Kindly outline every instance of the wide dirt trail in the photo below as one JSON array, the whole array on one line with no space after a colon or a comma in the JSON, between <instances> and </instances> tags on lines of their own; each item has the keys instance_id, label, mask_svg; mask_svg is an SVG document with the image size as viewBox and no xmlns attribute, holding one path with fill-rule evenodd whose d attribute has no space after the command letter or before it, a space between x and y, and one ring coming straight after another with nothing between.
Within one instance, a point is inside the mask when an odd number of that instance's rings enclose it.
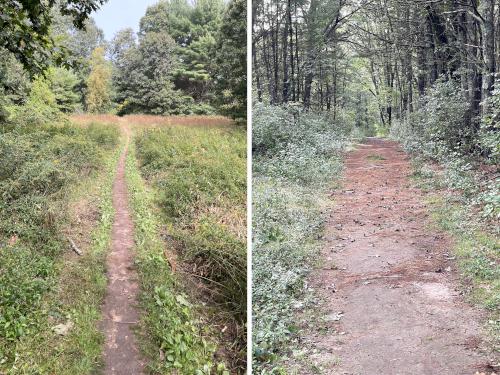
<instances>
[{"instance_id":1,"label":"wide dirt trail","mask_svg":"<svg viewBox=\"0 0 500 375\"><path fill-rule=\"evenodd\" d=\"M369 139L347 155L345 179L342 190L335 193L335 205L327 225L327 243L323 251L323 268L314 274L310 281L326 300L328 333L313 333L304 339L319 351L315 359L325 368L327 374L372 375L473 375L476 371L487 370L487 356L480 351L480 317L478 312L465 302L460 292L449 241L443 233L431 228L423 192L412 187L408 177L412 172L407 157L393 141Z\"/></svg>"},{"instance_id":2,"label":"wide dirt trail","mask_svg":"<svg viewBox=\"0 0 500 375\"><path fill-rule=\"evenodd\" d=\"M138 375L143 373L144 363L141 359L132 327L137 324L139 317L136 305L136 301L138 289L137 273L134 269L133 253L134 243L134 230L128 207L128 197L125 176L125 165L130 135L128 127L123 125L122 130L126 136L126 145L119 159L112 193L115 216L112 231L111 250L107 259L107 270L108 284L103 309L103 329L105 336L104 358L105 362L104 375Z\"/></svg>"}]
</instances>

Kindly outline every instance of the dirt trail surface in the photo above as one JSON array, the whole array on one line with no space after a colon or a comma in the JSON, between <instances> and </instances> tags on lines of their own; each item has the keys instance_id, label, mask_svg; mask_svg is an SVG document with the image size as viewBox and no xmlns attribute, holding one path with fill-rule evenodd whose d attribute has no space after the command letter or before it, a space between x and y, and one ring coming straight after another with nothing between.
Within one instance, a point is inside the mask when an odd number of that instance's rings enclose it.
<instances>
[{"instance_id":1,"label":"dirt trail surface","mask_svg":"<svg viewBox=\"0 0 500 375\"><path fill-rule=\"evenodd\" d=\"M125 164L129 141L129 130L125 125L121 127L125 133L127 141L118 163L116 176L113 187L113 206L116 212L112 230L112 239L111 250L107 260L107 270L108 284L103 309L103 327L105 335L105 343L104 356L105 362L104 375L138 375L143 373L144 364L140 356L135 337L132 328L137 323L139 318L137 309L135 305L138 289L137 274L134 269L132 250L134 246L133 226L128 207L128 198L125 177Z\"/></svg>"},{"instance_id":2,"label":"dirt trail surface","mask_svg":"<svg viewBox=\"0 0 500 375\"><path fill-rule=\"evenodd\" d=\"M315 332L304 339L319 351L313 360L321 364L327 374L372 375L473 375L477 371L488 371L486 355L480 352L480 314L466 303L460 292L449 241L444 234L430 228L424 193L412 187L408 177L411 171L407 157L393 141L369 139L347 155L345 181L342 189L335 193L335 205L327 225L327 243L324 249L322 269L314 275L310 281L326 300L326 321L328 333Z\"/></svg>"}]
</instances>

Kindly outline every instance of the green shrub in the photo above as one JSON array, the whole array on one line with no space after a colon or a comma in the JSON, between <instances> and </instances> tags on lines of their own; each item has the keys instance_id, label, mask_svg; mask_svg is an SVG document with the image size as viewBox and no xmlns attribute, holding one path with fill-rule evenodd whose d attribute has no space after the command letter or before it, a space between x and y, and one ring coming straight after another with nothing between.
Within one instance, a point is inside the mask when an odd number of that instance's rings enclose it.
<instances>
[{"instance_id":1,"label":"green shrub","mask_svg":"<svg viewBox=\"0 0 500 375\"><path fill-rule=\"evenodd\" d=\"M321 210L323 193L341 171L340 154L344 147L351 128L346 122L332 123L326 115L302 112L294 107L278 107L259 104L254 107L253 118L253 147L254 153L253 174L253 334L254 370L258 372L273 365L266 365L285 350L287 343L296 330L295 321L295 309L306 307L313 294L307 292L304 280L312 267L319 248L319 238L324 220Z\"/></svg>"},{"instance_id":2,"label":"green shrub","mask_svg":"<svg viewBox=\"0 0 500 375\"><path fill-rule=\"evenodd\" d=\"M118 133L98 128L82 129L67 125L59 126L43 125L37 126L14 125L0 133L0 371L14 359L17 340L27 334L36 334L37 323L40 318L46 319L47 311L40 310L44 294L53 288L57 279L55 272L55 264L63 248L67 245L60 232L60 227L67 214L67 193L69 188L90 173L102 167L103 150L117 143ZM108 134L107 138L101 138L101 133ZM101 139L100 144L94 139Z\"/></svg>"},{"instance_id":3,"label":"green shrub","mask_svg":"<svg viewBox=\"0 0 500 375\"><path fill-rule=\"evenodd\" d=\"M50 88L49 83L44 77L38 77L32 82L31 90L26 102L23 106L13 106L9 107L11 114L10 120L17 124L22 124L28 126L49 124L62 121L63 117L58 105L57 102L56 96Z\"/></svg>"},{"instance_id":4,"label":"green shrub","mask_svg":"<svg viewBox=\"0 0 500 375\"><path fill-rule=\"evenodd\" d=\"M158 193L158 203L163 210L167 220L172 225L170 234L181 244L181 253L184 259L197 265L197 272L210 283L219 296L216 301L226 306L242 324L245 318L246 290L246 257L244 231L244 210L246 199L246 158L245 135L243 129L232 129L174 127L146 131L138 137L136 142L141 171L146 178L151 181Z\"/></svg>"},{"instance_id":5,"label":"green shrub","mask_svg":"<svg viewBox=\"0 0 500 375\"><path fill-rule=\"evenodd\" d=\"M498 193L498 184L488 178L481 175L479 165L484 164L498 165L500 150L500 133L498 129L500 125L500 81L489 98L482 105L486 113L480 120L470 118L466 95L457 81L440 79L429 89L421 100L418 109L400 122L395 124L391 130L391 134L402 143L405 149L411 153L427 160L437 161L444 166L443 181L448 188L460 191L460 197L464 203L478 205L482 207L484 217L489 219L498 218L500 214L500 197ZM477 130L479 120L481 126Z\"/></svg>"},{"instance_id":6,"label":"green shrub","mask_svg":"<svg viewBox=\"0 0 500 375\"><path fill-rule=\"evenodd\" d=\"M395 124L391 130L391 134L400 140L408 151L412 152L421 153L427 157L438 161L453 151L460 154L469 153L474 147L474 129L473 122L468 121L468 106L465 93L461 88L459 83L453 80L446 81L441 79L432 86L420 100L417 110L401 121Z\"/></svg>"},{"instance_id":7,"label":"green shrub","mask_svg":"<svg viewBox=\"0 0 500 375\"><path fill-rule=\"evenodd\" d=\"M485 100L484 106L487 112L487 113L482 119L479 135L479 143L483 154L488 162L493 165L497 165L500 164L500 80L497 80L491 96Z\"/></svg>"}]
</instances>

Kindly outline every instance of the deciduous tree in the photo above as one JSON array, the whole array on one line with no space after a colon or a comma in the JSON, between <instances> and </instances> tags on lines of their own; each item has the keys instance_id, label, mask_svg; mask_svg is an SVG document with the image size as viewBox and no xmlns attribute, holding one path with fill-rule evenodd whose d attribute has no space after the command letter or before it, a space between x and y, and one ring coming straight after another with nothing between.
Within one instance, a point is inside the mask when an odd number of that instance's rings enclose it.
<instances>
[{"instance_id":1,"label":"deciduous tree","mask_svg":"<svg viewBox=\"0 0 500 375\"><path fill-rule=\"evenodd\" d=\"M91 70L87 82L87 90L85 99L87 111L94 113L100 113L108 111L111 105L111 67L108 61L105 60L105 51L103 47L98 47L93 51L90 63Z\"/></svg>"}]
</instances>

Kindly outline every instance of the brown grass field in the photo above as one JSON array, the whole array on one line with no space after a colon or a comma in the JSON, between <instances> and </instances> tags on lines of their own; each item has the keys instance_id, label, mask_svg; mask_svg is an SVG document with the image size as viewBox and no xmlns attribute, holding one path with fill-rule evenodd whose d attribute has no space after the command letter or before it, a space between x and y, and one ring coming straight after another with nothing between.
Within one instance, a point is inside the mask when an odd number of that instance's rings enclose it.
<instances>
[{"instance_id":1,"label":"brown grass field","mask_svg":"<svg viewBox=\"0 0 500 375\"><path fill-rule=\"evenodd\" d=\"M188 116L168 116L146 115L131 115L121 116L106 114L80 114L69 116L72 122L79 125L87 125L94 122L100 123L115 124L126 123L141 127L152 127L169 125L194 126L217 126L219 127L234 126L235 122L227 117L219 116L202 116L198 115Z\"/></svg>"}]
</instances>

